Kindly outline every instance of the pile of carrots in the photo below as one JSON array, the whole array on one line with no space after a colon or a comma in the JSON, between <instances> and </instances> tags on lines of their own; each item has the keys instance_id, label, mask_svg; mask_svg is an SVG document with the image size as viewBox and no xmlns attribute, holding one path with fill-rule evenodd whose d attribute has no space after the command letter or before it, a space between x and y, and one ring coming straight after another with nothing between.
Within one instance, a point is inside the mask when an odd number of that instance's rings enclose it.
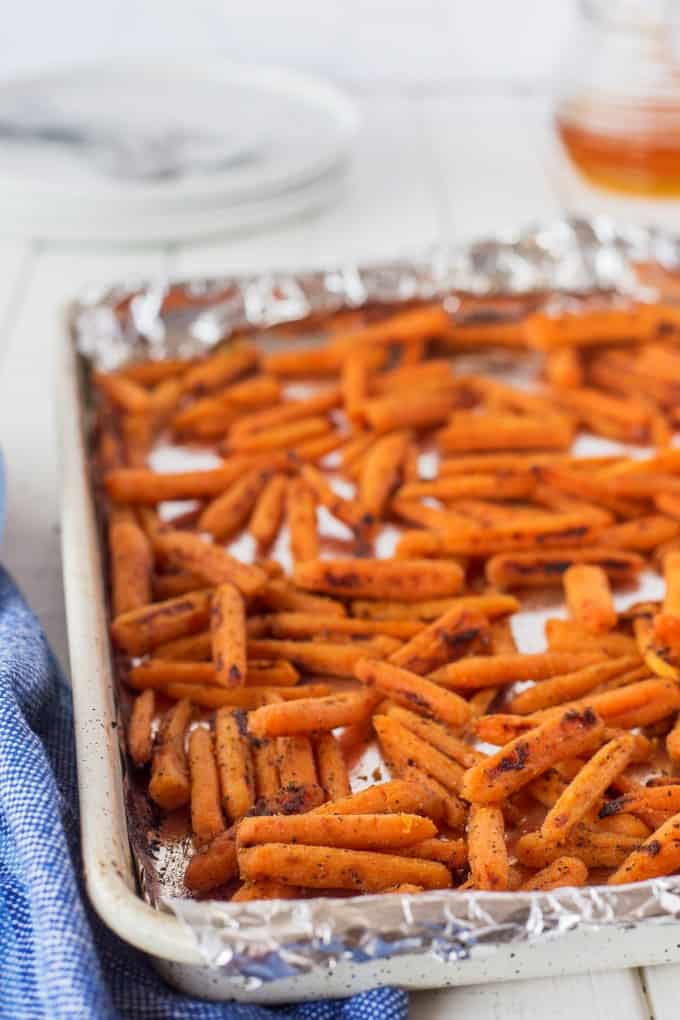
<instances>
[{"instance_id":1,"label":"pile of carrots","mask_svg":"<svg viewBox=\"0 0 680 1020\"><path fill-rule=\"evenodd\" d=\"M448 888L504 891L639 880L680 871L680 685L680 452L669 445L680 416L680 313L675 307L599 297L554 314L542 309L502 317L450 316L441 303L389 313L351 312L328 318L324 342L263 353L261 338L244 335L200 358L133 362L112 373L93 372L98 411L92 458L108 535L112 643L125 690L127 744L133 768L148 771L148 793L161 812L188 812L194 848L184 876L188 891L240 900ZM541 353L541 373L530 392L463 369L467 352L496 347ZM569 616L547 620L545 652L521 654L510 621L537 592L561 593ZM649 565L665 575L666 598L617 611L611 588L632 585ZM218 451L214 467L171 473L153 469L155 450L169 443L189 451ZM580 458L569 451L580 431L657 448L644 459L623 451ZM371 785L352 789L352 768L372 741L382 755Z\"/></svg>"}]
</instances>

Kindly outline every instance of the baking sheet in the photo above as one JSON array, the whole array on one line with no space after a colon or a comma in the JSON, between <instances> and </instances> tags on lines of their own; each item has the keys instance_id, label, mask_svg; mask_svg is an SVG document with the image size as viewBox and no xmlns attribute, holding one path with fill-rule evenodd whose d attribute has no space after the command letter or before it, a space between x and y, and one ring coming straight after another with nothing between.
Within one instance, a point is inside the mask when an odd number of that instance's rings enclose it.
<instances>
[{"instance_id":1,"label":"baking sheet","mask_svg":"<svg viewBox=\"0 0 680 1020\"><path fill-rule=\"evenodd\" d=\"M433 252L413 260L368 268L350 267L319 273L267 275L172 284L128 285L84 295L71 311L71 328L84 371L86 399L89 367L112 369L131 358L200 353L236 333L303 321L308 335L318 319L343 309L445 297L451 310L474 316L541 300L568 302L575 296L610 290L644 296L649 295L649 274L638 269L653 264L673 272L680 264L679 243L651 231L619 231L606 222L562 221L504 241L492 240L450 252ZM546 939L566 932L612 924L663 923L680 916L680 877L622 887L597 887L541 893L432 892L411 896L386 895L256 903L200 902L185 897L181 879L190 838L179 830L170 838L135 775L125 774L129 833L143 896L156 907L173 911L192 931L207 963L255 981L268 981L346 959L363 961L429 951L444 959L464 959L472 953L491 952L498 944ZM513 626L520 649L529 652L543 647L543 621L561 602L540 605L516 615ZM516 355L489 352L469 359L469 368L521 383L528 378L526 360L518 372ZM659 577L645 573L640 588L617 595L619 609L641 598L655 599L663 592ZM623 447L592 437L579 438L579 454L618 451ZM173 450L159 451L157 468L175 466ZM491 306L475 301L479 296L493 299ZM276 332L267 334L266 343L276 342ZM646 451L634 447L635 457Z\"/></svg>"}]
</instances>

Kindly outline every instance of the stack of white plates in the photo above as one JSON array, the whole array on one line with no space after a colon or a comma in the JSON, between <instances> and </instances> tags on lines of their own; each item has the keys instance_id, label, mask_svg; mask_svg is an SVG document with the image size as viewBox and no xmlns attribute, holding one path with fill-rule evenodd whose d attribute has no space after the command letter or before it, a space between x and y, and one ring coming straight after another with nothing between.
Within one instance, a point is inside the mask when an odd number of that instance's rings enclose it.
<instances>
[{"instance_id":1,"label":"stack of white plates","mask_svg":"<svg viewBox=\"0 0 680 1020\"><path fill-rule=\"evenodd\" d=\"M4 83L0 88L0 233L53 239L145 243L181 240L249 229L319 209L341 195L357 126L356 109L347 97L329 84L289 71L207 63L178 64L138 64L84 67Z\"/></svg>"}]
</instances>

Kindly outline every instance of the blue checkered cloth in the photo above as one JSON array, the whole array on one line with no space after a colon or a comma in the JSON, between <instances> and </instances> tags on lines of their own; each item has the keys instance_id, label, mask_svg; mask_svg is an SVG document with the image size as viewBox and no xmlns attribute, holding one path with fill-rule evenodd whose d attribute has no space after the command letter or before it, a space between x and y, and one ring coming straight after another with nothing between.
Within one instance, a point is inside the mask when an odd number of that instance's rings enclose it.
<instances>
[{"instance_id":1,"label":"blue checkered cloth","mask_svg":"<svg viewBox=\"0 0 680 1020\"><path fill-rule=\"evenodd\" d=\"M269 1009L252 1005L211 1003L186 997L170 989L155 972L146 958L103 926L89 906L83 891L71 702L70 695L39 624L7 574L0 567L0 1019L7 1020L81 1020L127 1018L138 1020L265 1020L278 1017L299 1020L405 1020L408 1010L406 993L389 987L345 999Z\"/></svg>"}]
</instances>

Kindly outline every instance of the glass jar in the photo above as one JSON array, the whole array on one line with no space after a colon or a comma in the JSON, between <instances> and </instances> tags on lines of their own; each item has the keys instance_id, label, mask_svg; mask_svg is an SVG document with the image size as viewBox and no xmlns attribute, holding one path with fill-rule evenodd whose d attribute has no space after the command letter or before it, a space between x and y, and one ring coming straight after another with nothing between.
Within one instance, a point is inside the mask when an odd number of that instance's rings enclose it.
<instances>
[{"instance_id":1,"label":"glass jar","mask_svg":"<svg viewBox=\"0 0 680 1020\"><path fill-rule=\"evenodd\" d=\"M580 0L578 21L565 55L554 110L554 122L561 162L558 189L566 206L573 212L591 214L603 211L632 220L654 222L680 229L680 0Z\"/></svg>"}]
</instances>

